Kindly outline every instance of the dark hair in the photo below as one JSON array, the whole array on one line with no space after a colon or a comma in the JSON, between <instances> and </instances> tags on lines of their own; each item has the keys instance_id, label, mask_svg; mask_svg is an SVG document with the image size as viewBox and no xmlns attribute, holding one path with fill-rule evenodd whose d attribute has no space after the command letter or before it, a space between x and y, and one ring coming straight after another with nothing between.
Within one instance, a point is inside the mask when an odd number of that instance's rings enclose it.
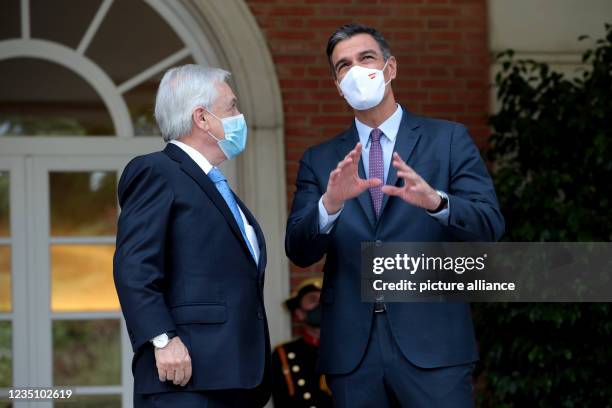
<instances>
[{"instance_id":1,"label":"dark hair","mask_svg":"<svg viewBox=\"0 0 612 408\"><path fill-rule=\"evenodd\" d=\"M328 61L334 75L335 77L335 72L333 67L331 58L333 51L338 43L342 41L350 38L355 35L364 33L372 36L378 44L382 52L384 60L387 61L391 54L390 48L387 42L380 32L371 27L356 23L350 23L337 28L330 37L328 41L326 50Z\"/></svg>"}]
</instances>

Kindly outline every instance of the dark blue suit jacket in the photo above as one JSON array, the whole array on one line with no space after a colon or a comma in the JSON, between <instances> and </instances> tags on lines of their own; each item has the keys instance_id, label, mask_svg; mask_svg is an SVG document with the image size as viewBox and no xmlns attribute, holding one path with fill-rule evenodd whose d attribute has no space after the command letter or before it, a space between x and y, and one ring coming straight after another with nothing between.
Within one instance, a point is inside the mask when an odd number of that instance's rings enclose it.
<instances>
[{"instance_id":1,"label":"dark blue suit jacket","mask_svg":"<svg viewBox=\"0 0 612 408\"><path fill-rule=\"evenodd\" d=\"M318 201L326 189L329 174L359 140L355 126L329 141L308 149L302 157L296 183L297 189L287 226L286 253L295 264L305 267L319 261L325 254L324 279L321 300L323 308L319 368L327 374L345 374L356 368L366 348L372 324L373 304L361 302L360 273L360 242L405 242L494 241L499 239L504 229L504 222L490 177L477 149L464 126L456 123L415 116L404 110L394 149L418 173L434 188L448 193L450 206L449 226L445 226L422 209L408 204L399 198L385 195L380 219L376 221L368 190L346 203L330 234L319 234ZM388 317L395 338L406 358L419 367L431 368L468 363L478 360L469 305L464 303L387 303ZM398 179L396 169L391 166L387 179L388 185L401 185L404 180ZM365 177L363 165L360 160L359 175Z\"/></svg>"},{"instance_id":2,"label":"dark blue suit jacket","mask_svg":"<svg viewBox=\"0 0 612 408\"><path fill-rule=\"evenodd\" d=\"M212 182L195 162L177 146L168 144L164 151L137 157L128 164L120 179L118 193L122 210L118 222L117 247L114 259L114 279L134 352L133 367L136 393L149 393L176 390L213 390L254 388L262 383L270 349L268 331L263 299L264 272L266 263L266 251L264 237L256 220L243 203L237 200L249 222L255 229L261 252L259 266L255 263L228 206ZM188 349L192 360L193 377L185 388L159 382L151 338L169 330L175 330Z\"/></svg>"}]
</instances>

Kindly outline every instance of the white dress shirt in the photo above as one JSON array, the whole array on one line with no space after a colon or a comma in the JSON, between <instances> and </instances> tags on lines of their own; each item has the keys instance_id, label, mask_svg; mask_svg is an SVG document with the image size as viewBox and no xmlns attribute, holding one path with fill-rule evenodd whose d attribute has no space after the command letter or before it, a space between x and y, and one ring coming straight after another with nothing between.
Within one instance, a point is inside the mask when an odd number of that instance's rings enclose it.
<instances>
[{"instance_id":1,"label":"white dress shirt","mask_svg":"<svg viewBox=\"0 0 612 408\"><path fill-rule=\"evenodd\" d=\"M386 184L395 144L401 122L403 112L402 108L398 104L395 112L378 127L383 133L384 137L381 137L380 141L383 154L384 174L384 178L383 183ZM369 152L371 143L370 138L370 134L373 129L355 118L355 123L362 149L362 155L361 159L363 163L366 178L369 178ZM328 214L324 206L321 198L318 205L319 211L319 229L320 233L326 234L330 232L335 221L341 213L342 207L336 214ZM436 213L427 213L431 216L437 219L447 226L450 212L450 203L446 208ZM447 193L438 190L438 193L448 199Z\"/></svg>"}]
</instances>

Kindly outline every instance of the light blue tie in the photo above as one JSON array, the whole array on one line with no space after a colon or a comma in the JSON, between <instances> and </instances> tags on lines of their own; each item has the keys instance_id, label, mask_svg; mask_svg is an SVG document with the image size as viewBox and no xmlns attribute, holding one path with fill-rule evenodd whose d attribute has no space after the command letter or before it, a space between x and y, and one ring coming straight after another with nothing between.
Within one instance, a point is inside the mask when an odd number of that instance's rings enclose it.
<instances>
[{"instance_id":1,"label":"light blue tie","mask_svg":"<svg viewBox=\"0 0 612 408\"><path fill-rule=\"evenodd\" d=\"M238 205L223 173L217 168L214 166L208 174L208 176L215 185L217 189L224 199L232 213L238 225L246 244L254 259L256 260L255 254L247 237L244 224L238 208Z\"/></svg>"}]
</instances>

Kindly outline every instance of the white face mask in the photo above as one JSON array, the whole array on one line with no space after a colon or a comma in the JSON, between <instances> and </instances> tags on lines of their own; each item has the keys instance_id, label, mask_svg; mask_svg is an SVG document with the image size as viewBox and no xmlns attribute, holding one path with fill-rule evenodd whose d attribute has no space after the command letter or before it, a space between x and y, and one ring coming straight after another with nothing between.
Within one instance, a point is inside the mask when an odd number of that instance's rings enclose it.
<instances>
[{"instance_id":1,"label":"white face mask","mask_svg":"<svg viewBox=\"0 0 612 408\"><path fill-rule=\"evenodd\" d=\"M382 70L362 67L356 65L351 68L339 84L341 90L344 97L350 105L356 110L366 110L377 106L383 100L386 85L392 80L384 82L384 72L389 60L387 60Z\"/></svg>"}]
</instances>

